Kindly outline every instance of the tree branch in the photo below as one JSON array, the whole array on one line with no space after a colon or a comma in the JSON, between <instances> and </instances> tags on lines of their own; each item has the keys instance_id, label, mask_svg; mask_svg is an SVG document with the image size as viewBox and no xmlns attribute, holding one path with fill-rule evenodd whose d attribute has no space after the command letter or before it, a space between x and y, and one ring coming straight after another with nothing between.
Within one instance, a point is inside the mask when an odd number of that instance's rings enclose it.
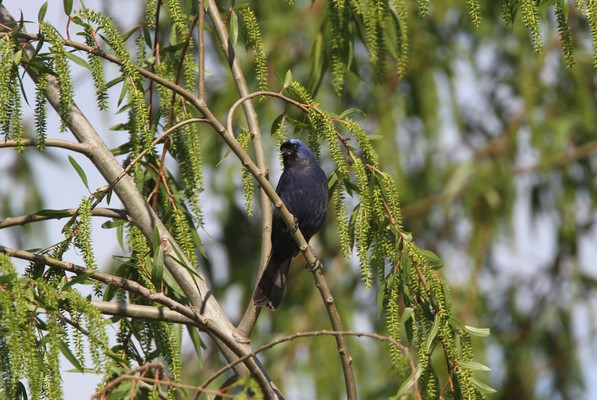
<instances>
[{"instance_id":1,"label":"tree branch","mask_svg":"<svg viewBox=\"0 0 597 400\"><path fill-rule=\"evenodd\" d=\"M143 305L135 304L127 304L95 300L90 302L104 314L119 316L130 318L140 318L171 323L191 325L197 325L196 321L185 316L179 312L167 308Z\"/></svg>"},{"instance_id":2,"label":"tree branch","mask_svg":"<svg viewBox=\"0 0 597 400\"><path fill-rule=\"evenodd\" d=\"M10 217L0 220L0 229L14 226L23 225L30 223L54 219L61 219L66 217L70 217L77 214L80 208L70 208L72 209L56 210L44 210L49 211L56 212L56 215L47 214L45 215L42 214L43 210L35 214L24 215L15 217ZM103 217L115 219L130 220L125 210L110 208L95 208L91 211L93 216Z\"/></svg>"},{"instance_id":3,"label":"tree branch","mask_svg":"<svg viewBox=\"0 0 597 400\"><path fill-rule=\"evenodd\" d=\"M80 153L86 156L89 156L91 150L89 146L84 143L79 143L56 139L45 139L43 142L46 147L54 147L61 148L69 150ZM23 146L32 147L36 146L40 144L40 140L36 139L23 139L19 141L13 140L6 140L0 141L0 148L5 148Z\"/></svg>"},{"instance_id":4,"label":"tree branch","mask_svg":"<svg viewBox=\"0 0 597 400\"><path fill-rule=\"evenodd\" d=\"M403 345L391 337L369 332L339 331L334 331L322 330L320 331L299 332L289 335L288 335L261 346L254 350L253 356L254 355L271 348L279 344L301 338L321 336L343 336L369 337L381 341L387 341L398 349L409 359L409 363L413 374L411 375L415 376L416 366L414 358L410 353L407 347ZM223 367L217 371L204 382L201 387L205 388L219 376L228 370L232 368L234 363L242 362L242 357L237 360ZM414 392L418 399L421 399L417 386L416 379L414 381Z\"/></svg>"}]
</instances>

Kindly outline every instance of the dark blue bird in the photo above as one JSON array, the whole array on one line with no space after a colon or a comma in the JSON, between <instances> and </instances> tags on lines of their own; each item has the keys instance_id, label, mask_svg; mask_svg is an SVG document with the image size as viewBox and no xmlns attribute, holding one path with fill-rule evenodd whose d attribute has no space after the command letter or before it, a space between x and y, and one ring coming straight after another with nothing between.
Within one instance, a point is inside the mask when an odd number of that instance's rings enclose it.
<instances>
[{"instance_id":1,"label":"dark blue bird","mask_svg":"<svg viewBox=\"0 0 597 400\"><path fill-rule=\"evenodd\" d=\"M297 224L307 242L317 233L323 224L326 217L328 204L327 189L327 178L310 149L300 140L292 139L282 144L280 148L283 159L284 169L277 186L276 191L290 212L295 218ZM276 209L273 214L272 235L271 233L272 249L267 266L257 285L253 299L255 305L264 306L274 310L280 305L291 260L300 251L292 238L288 228Z\"/></svg>"}]
</instances>

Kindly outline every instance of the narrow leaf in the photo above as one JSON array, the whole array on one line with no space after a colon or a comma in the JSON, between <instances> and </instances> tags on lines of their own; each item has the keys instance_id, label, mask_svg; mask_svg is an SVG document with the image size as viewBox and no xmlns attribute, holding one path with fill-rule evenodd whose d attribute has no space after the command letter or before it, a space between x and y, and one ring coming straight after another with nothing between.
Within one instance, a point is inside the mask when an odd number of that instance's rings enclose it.
<instances>
[{"instance_id":1,"label":"narrow leaf","mask_svg":"<svg viewBox=\"0 0 597 400\"><path fill-rule=\"evenodd\" d=\"M91 67L89 63L80 57L71 52L65 52L65 56L78 65L91 71Z\"/></svg>"},{"instance_id":2,"label":"narrow leaf","mask_svg":"<svg viewBox=\"0 0 597 400\"><path fill-rule=\"evenodd\" d=\"M481 337L485 337L489 335L490 333L490 329L488 328L477 328L465 325L464 327L471 335Z\"/></svg>"},{"instance_id":3,"label":"narrow leaf","mask_svg":"<svg viewBox=\"0 0 597 400\"><path fill-rule=\"evenodd\" d=\"M286 88L292 83L293 79L292 73L291 70L288 70L285 76L283 87Z\"/></svg>"},{"instance_id":4,"label":"narrow leaf","mask_svg":"<svg viewBox=\"0 0 597 400\"><path fill-rule=\"evenodd\" d=\"M126 222L126 221L118 219L119 220L112 220L104 222L101 226L104 229L111 229L120 226L124 225Z\"/></svg>"},{"instance_id":5,"label":"narrow leaf","mask_svg":"<svg viewBox=\"0 0 597 400\"><path fill-rule=\"evenodd\" d=\"M65 343L61 341L59 346L61 352L68 360L79 372L83 372L84 368L76 357L71 351L69 347Z\"/></svg>"},{"instance_id":6,"label":"narrow leaf","mask_svg":"<svg viewBox=\"0 0 597 400\"><path fill-rule=\"evenodd\" d=\"M233 46L236 45L238 38L238 27L239 29L238 22L238 18L237 13L233 11L231 14L230 25L230 36L231 42Z\"/></svg>"},{"instance_id":7,"label":"narrow leaf","mask_svg":"<svg viewBox=\"0 0 597 400\"><path fill-rule=\"evenodd\" d=\"M158 244L158 246L154 248L153 261L153 267L151 273L153 282L157 289L161 288L163 282L164 262L164 257L162 248Z\"/></svg>"},{"instance_id":8,"label":"narrow leaf","mask_svg":"<svg viewBox=\"0 0 597 400\"><path fill-rule=\"evenodd\" d=\"M463 367L472 370L479 371L483 371L487 372L492 370L487 366L478 362L472 361L460 361L459 364Z\"/></svg>"},{"instance_id":9,"label":"narrow leaf","mask_svg":"<svg viewBox=\"0 0 597 400\"><path fill-rule=\"evenodd\" d=\"M34 215L53 218L60 218L65 217L70 215L68 210L60 209L44 209L38 211L34 213Z\"/></svg>"},{"instance_id":10,"label":"narrow leaf","mask_svg":"<svg viewBox=\"0 0 597 400\"><path fill-rule=\"evenodd\" d=\"M434 323L429 333L429 335L427 339L426 348L426 352L429 353L433 344L435 337L436 337L439 330L440 318L436 316Z\"/></svg>"},{"instance_id":11,"label":"narrow leaf","mask_svg":"<svg viewBox=\"0 0 597 400\"><path fill-rule=\"evenodd\" d=\"M406 394L410 391L414 384L420 377L424 369L420 368L416 368L418 369L406 379L401 386L398 391L396 395L391 398L394 399L401 399L406 396Z\"/></svg>"},{"instance_id":12,"label":"narrow leaf","mask_svg":"<svg viewBox=\"0 0 597 400\"><path fill-rule=\"evenodd\" d=\"M429 250L421 248L418 248L419 251L424 257L428 263L430 267L431 267L435 270L443 268L444 264L440 257L438 256L433 252Z\"/></svg>"},{"instance_id":13,"label":"narrow leaf","mask_svg":"<svg viewBox=\"0 0 597 400\"><path fill-rule=\"evenodd\" d=\"M199 332L197 328L193 326L189 325L187 325L187 329L192 342L195 349L196 354L201 358L202 350L205 346L199 334Z\"/></svg>"},{"instance_id":14,"label":"narrow leaf","mask_svg":"<svg viewBox=\"0 0 597 400\"><path fill-rule=\"evenodd\" d=\"M476 387L481 391L488 393L496 393L497 391L491 387L484 383L477 380L478 379L472 378L471 379L471 380L474 386Z\"/></svg>"},{"instance_id":15,"label":"narrow leaf","mask_svg":"<svg viewBox=\"0 0 597 400\"><path fill-rule=\"evenodd\" d=\"M400 319L400 324L402 324L409 320L414 313L414 309L411 307L405 307L405 308Z\"/></svg>"},{"instance_id":16,"label":"narrow leaf","mask_svg":"<svg viewBox=\"0 0 597 400\"><path fill-rule=\"evenodd\" d=\"M80 177L86 188L89 190L88 181L85 173L81 166L77 163L75 159L70 156L68 156L69 161L76 171Z\"/></svg>"},{"instance_id":17,"label":"narrow leaf","mask_svg":"<svg viewBox=\"0 0 597 400\"><path fill-rule=\"evenodd\" d=\"M73 5L73 0L63 0L64 9L66 14L69 15L72 13Z\"/></svg>"}]
</instances>

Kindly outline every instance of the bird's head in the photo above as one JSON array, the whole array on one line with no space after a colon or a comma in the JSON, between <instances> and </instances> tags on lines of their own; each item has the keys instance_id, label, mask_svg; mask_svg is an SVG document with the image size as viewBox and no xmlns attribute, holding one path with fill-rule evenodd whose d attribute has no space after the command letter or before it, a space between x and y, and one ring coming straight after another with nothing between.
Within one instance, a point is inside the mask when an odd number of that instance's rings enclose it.
<instances>
[{"instance_id":1,"label":"bird's head","mask_svg":"<svg viewBox=\"0 0 597 400\"><path fill-rule=\"evenodd\" d=\"M297 139L292 139L285 142L281 145L280 150L282 154L285 169L286 168L291 167L295 165L302 164L309 164L313 163L317 164L317 161L314 155L308 147L301 141Z\"/></svg>"}]
</instances>

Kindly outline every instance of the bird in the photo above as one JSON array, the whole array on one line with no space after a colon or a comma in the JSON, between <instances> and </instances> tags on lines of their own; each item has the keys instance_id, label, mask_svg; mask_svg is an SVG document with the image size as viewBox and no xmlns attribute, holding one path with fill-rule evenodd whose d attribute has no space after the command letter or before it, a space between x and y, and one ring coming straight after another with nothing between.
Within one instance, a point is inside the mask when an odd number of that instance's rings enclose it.
<instances>
[{"instance_id":1,"label":"bird","mask_svg":"<svg viewBox=\"0 0 597 400\"><path fill-rule=\"evenodd\" d=\"M300 230L307 242L321 229L326 217L328 205L328 185L326 175L319 165L318 161L308 146L298 139L292 139L283 143L280 147L283 160L283 170L277 186L276 191L289 211L294 216L296 225ZM271 237L272 249L269 255L267 265L257 284L253 297L253 301L256 306L265 306L273 311L278 308L282 300L290 264L293 257L298 254L299 250L277 208L273 214Z\"/></svg>"}]
</instances>

